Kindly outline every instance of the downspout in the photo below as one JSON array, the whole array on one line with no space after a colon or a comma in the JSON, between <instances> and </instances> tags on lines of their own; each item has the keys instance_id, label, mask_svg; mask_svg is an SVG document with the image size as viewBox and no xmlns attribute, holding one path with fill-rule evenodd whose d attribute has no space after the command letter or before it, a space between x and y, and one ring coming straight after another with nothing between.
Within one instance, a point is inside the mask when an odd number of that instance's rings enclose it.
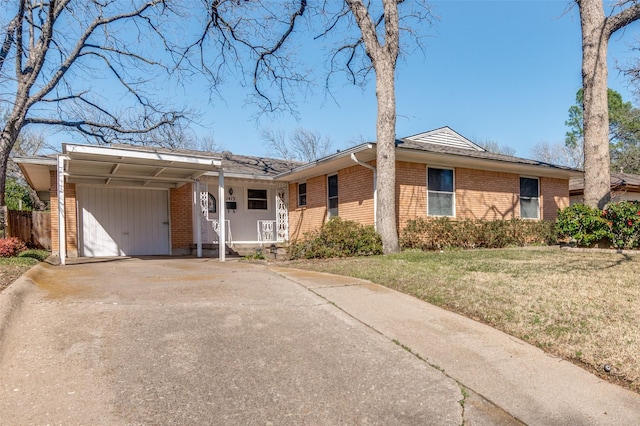
<instances>
[{"instance_id":1,"label":"downspout","mask_svg":"<svg viewBox=\"0 0 640 426\"><path fill-rule=\"evenodd\" d=\"M374 207L374 229L378 230L377 229L377 171L376 167L369 164L361 161L357 159L355 153L351 153L351 159L356 163L364 167L371 169L373 172L373 183L374 191L373 195Z\"/></svg>"}]
</instances>

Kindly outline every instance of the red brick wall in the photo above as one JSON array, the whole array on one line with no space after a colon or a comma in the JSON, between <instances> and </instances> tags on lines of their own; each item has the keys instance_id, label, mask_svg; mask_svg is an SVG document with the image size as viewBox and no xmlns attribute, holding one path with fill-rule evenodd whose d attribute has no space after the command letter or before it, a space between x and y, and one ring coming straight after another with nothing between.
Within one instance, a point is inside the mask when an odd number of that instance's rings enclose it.
<instances>
[{"instance_id":1,"label":"red brick wall","mask_svg":"<svg viewBox=\"0 0 640 426\"><path fill-rule=\"evenodd\" d=\"M76 192L76 188L75 184L69 183L65 183L64 190L65 188L65 224L66 246L66 252L68 257L78 257L78 230ZM50 171L50 193L51 199L50 203L51 209L51 240L52 252L56 253L59 249L58 203L57 190L57 175L56 171Z\"/></svg>"},{"instance_id":2,"label":"red brick wall","mask_svg":"<svg viewBox=\"0 0 640 426\"><path fill-rule=\"evenodd\" d=\"M520 218L519 198L520 184L520 174L461 168L456 168L454 173L456 213L456 219L482 219L487 220ZM356 221L363 224L373 224L373 175L371 170L355 165L338 171L339 199L339 216L344 219ZM404 228L408 220L427 216L427 165L418 163L396 162L396 199L398 228ZM326 219L327 190L326 185L327 175L307 179L307 207L297 207L297 184L289 184L289 211L290 239L301 238L304 232L320 227ZM557 216L557 209L569 206L568 179L540 178L540 191L541 219L555 220Z\"/></svg>"},{"instance_id":3,"label":"red brick wall","mask_svg":"<svg viewBox=\"0 0 640 426\"><path fill-rule=\"evenodd\" d=\"M306 206L298 207L298 185L295 183L289 185L289 237L291 241L302 237L304 233L321 226L326 219L327 213L327 187L326 176L324 175L306 180L307 200Z\"/></svg>"},{"instance_id":4,"label":"red brick wall","mask_svg":"<svg viewBox=\"0 0 640 426\"><path fill-rule=\"evenodd\" d=\"M374 212L373 195L374 191L373 178L373 171L360 165L355 165L338 171L339 216L343 219L357 222L366 225L374 225Z\"/></svg>"},{"instance_id":5,"label":"red brick wall","mask_svg":"<svg viewBox=\"0 0 640 426\"><path fill-rule=\"evenodd\" d=\"M192 189L192 185L186 184L178 188L170 189L170 212L171 234L171 241L172 249L189 248L193 241Z\"/></svg>"},{"instance_id":6,"label":"red brick wall","mask_svg":"<svg viewBox=\"0 0 640 426\"><path fill-rule=\"evenodd\" d=\"M455 168L456 218L465 218L490 220L499 219L510 219L519 216L519 194L520 188L519 175L515 174L473 169Z\"/></svg>"},{"instance_id":7,"label":"red brick wall","mask_svg":"<svg viewBox=\"0 0 640 426\"><path fill-rule=\"evenodd\" d=\"M542 219L549 220L556 220L557 216L558 210L569 206L569 188L567 180L550 178L543 177L545 178L540 178L540 186Z\"/></svg>"},{"instance_id":8,"label":"red brick wall","mask_svg":"<svg viewBox=\"0 0 640 426\"><path fill-rule=\"evenodd\" d=\"M427 180L426 173L427 169L424 164L403 162L397 162L396 167L396 193L397 221L399 229L405 228L407 220L427 216L427 192L426 188Z\"/></svg>"}]
</instances>

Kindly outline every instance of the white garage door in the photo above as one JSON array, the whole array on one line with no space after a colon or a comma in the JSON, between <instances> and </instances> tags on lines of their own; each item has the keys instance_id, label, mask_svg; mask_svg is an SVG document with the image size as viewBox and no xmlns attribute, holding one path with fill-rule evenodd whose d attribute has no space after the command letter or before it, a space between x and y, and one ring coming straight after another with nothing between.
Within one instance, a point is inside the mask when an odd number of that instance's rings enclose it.
<instances>
[{"instance_id":1,"label":"white garage door","mask_svg":"<svg viewBox=\"0 0 640 426\"><path fill-rule=\"evenodd\" d=\"M170 255L169 240L168 191L160 190L122 189L91 187L77 187L77 193L80 219L81 223L79 239L80 255L89 257L102 256L150 255Z\"/></svg>"}]
</instances>

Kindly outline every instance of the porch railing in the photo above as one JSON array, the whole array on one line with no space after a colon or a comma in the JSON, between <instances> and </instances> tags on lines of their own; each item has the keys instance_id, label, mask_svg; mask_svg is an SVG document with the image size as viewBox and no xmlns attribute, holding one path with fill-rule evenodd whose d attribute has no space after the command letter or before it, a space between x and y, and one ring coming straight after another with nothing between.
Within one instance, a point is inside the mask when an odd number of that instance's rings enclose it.
<instances>
[{"instance_id":1,"label":"porch railing","mask_svg":"<svg viewBox=\"0 0 640 426\"><path fill-rule=\"evenodd\" d=\"M276 231L277 227L277 220L257 220L257 227L258 241L263 242L278 242Z\"/></svg>"},{"instance_id":2,"label":"porch railing","mask_svg":"<svg viewBox=\"0 0 640 426\"><path fill-rule=\"evenodd\" d=\"M220 220L216 219L212 219L206 218L211 224L214 230L213 243L219 243ZM225 230L226 243L231 244L233 243L230 221L229 220L225 220L226 229Z\"/></svg>"}]
</instances>

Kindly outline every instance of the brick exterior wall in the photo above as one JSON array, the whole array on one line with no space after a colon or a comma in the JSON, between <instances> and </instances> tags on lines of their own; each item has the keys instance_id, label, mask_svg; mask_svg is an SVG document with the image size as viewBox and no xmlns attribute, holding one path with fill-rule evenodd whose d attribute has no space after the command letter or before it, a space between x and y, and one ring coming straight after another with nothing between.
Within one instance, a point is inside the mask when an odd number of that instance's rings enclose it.
<instances>
[{"instance_id":1,"label":"brick exterior wall","mask_svg":"<svg viewBox=\"0 0 640 426\"><path fill-rule=\"evenodd\" d=\"M361 165L354 165L354 166L343 169L338 172L338 180L339 216L343 219L357 222L366 225L374 225L374 210L373 195L374 191L373 178L373 171Z\"/></svg>"},{"instance_id":2,"label":"brick exterior wall","mask_svg":"<svg viewBox=\"0 0 640 426\"><path fill-rule=\"evenodd\" d=\"M540 199L542 215L542 219L549 220L556 220L558 211L569 206L569 196L568 181L566 180L542 177L544 178L540 178Z\"/></svg>"},{"instance_id":3,"label":"brick exterior wall","mask_svg":"<svg viewBox=\"0 0 640 426\"><path fill-rule=\"evenodd\" d=\"M454 168L456 219L477 219L490 220L519 218L520 214L519 200L520 174L463 168ZM356 221L363 224L373 224L373 172L361 166L355 165L338 171L339 201L339 216L344 219ZM408 220L427 216L427 164L398 162L396 166L396 195L397 217L399 229L405 227ZM307 207L298 207L297 183L289 185L289 220L291 240L302 237L304 233L319 227L325 222L327 213L327 190L326 183L327 175L307 179ZM552 220L557 219L557 210L569 205L568 179L539 178L541 219Z\"/></svg>"},{"instance_id":4,"label":"brick exterior wall","mask_svg":"<svg viewBox=\"0 0 640 426\"><path fill-rule=\"evenodd\" d=\"M169 194L170 202L171 243L172 249L188 249L193 242L193 225L192 202L192 185L186 184L178 188L171 189Z\"/></svg>"},{"instance_id":5,"label":"brick exterior wall","mask_svg":"<svg viewBox=\"0 0 640 426\"><path fill-rule=\"evenodd\" d=\"M326 175L309 178L306 182L307 198L307 202L306 206L298 207L298 183L293 183L289 185L289 239L294 240L303 237L304 233L319 227L325 222L327 215L327 186ZM339 188L339 198L340 196L340 187ZM340 185L340 177L338 183Z\"/></svg>"},{"instance_id":6,"label":"brick exterior wall","mask_svg":"<svg viewBox=\"0 0 640 426\"><path fill-rule=\"evenodd\" d=\"M463 218L491 220L500 219L510 219L519 216L519 206L520 176L516 174L461 168L456 168L454 177L456 204L456 218ZM568 194L568 181L564 181L567 186L567 196Z\"/></svg>"},{"instance_id":7,"label":"brick exterior wall","mask_svg":"<svg viewBox=\"0 0 640 426\"><path fill-rule=\"evenodd\" d=\"M77 216L76 185L71 183L65 183L64 190L65 194L65 223L66 245L66 251L67 257L78 257L78 232L77 228L78 224ZM59 252L59 228L58 215L57 176L56 171L50 171L50 195L51 199L50 203L51 213L51 248L53 253Z\"/></svg>"},{"instance_id":8,"label":"brick exterior wall","mask_svg":"<svg viewBox=\"0 0 640 426\"><path fill-rule=\"evenodd\" d=\"M424 164L404 162L396 162L396 211L398 227L401 229L405 227L408 220L427 216L427 178L426 173L427 169Z\"/></svg>"}]
</instances>

